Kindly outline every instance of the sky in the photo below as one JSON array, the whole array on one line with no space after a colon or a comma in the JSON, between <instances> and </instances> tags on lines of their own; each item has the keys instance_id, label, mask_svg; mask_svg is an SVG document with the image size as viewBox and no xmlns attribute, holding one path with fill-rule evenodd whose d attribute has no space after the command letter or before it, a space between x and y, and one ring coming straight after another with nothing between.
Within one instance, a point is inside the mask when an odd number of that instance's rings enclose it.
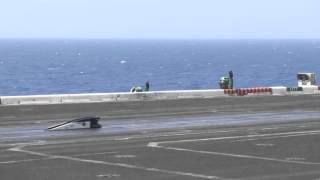
<instances>
[{"instance_id":1,"label":"sky","mask_svg":"<svg viewBox=\"0 0 320 180\"><path fill-rule=\"evenodd\" d=\"M280 39L320 39L320 0L0 0L0 38L65 38L100 39L124 39L128 38L137 39Z\"/></svg>"}]
</instances>

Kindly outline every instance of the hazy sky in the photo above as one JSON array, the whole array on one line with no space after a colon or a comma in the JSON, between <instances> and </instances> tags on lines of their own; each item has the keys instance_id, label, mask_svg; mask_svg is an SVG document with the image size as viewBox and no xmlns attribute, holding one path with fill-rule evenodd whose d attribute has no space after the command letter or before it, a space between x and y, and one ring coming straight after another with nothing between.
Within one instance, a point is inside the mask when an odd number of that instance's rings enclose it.
<instances>
[{"instance_id":1,"label":"hazy sky","mask_svg":"<svg viewBox=\"0 0 320 180\"><path fill-rule=\"evenodd\" d=\"M0 0L0 38L184 38L188 39L193 38L307 38L320 38L320 0Z\"/></svg>"}]
</instances>

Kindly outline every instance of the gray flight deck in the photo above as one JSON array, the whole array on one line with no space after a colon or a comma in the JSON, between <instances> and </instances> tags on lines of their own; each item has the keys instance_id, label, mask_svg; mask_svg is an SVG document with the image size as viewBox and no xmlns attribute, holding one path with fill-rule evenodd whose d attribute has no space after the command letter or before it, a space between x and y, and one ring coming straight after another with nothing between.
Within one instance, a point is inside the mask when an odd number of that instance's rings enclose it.
<instances>
[{"instance_id":1,"label":"gray flight deck","mask_svg":"<svg viewBox=\"0 0 320 180\"><path fill-rule=\"evenodd\" d=\"M320 180L320 95L298 95L296 96L271 96L235 97L204 99L190 99L151 101L100 103L0 106L0 180L42 180L46 179L75 180L111 179L118 180L153 180L219 179L223 180L234 179L253 180L257 179L276 180L288 179L293 180ZM46 128L60 122L88 115L100 116L103 128L97 129L60 131L47 131Z\"/></svg>"}]
</instances>

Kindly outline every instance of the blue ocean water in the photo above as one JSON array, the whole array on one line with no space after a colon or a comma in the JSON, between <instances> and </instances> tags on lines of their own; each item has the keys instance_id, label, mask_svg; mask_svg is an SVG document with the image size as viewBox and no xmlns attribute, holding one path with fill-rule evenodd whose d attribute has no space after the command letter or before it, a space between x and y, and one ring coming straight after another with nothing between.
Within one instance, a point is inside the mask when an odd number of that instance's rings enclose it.
<instances>
[{"instance_id":1,"label":"blue ocean water","mask_svg":"<svg viewBox=\"0 0 320 180\"><path fill-rule=\"evenodd\" d=\"M127 92L134 85L143 86L147 79L151 85L151 90L200 89L218 88L219 77L227 74L229 70L233 70L235 78L235 87L275 86L280 85L296 86L296 72L315 72L319 74L320 66L320 40L62 40L17 40L1 39L0 44L0 95L17 95L96 92Z\"/></svg>"}]
</instances>

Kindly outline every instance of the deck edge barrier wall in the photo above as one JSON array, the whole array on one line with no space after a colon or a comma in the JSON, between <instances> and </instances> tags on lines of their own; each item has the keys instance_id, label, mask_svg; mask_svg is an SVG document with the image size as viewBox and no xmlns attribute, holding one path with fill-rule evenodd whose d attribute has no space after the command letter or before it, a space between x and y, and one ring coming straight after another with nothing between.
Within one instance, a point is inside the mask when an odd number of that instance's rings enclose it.
<instances>
[{"instance_id":1,"label":"deck edge barrier wall","mask_svg":"<svg viewBox=\"0 0 320 180\"><path fill-rule=\"evenodd\" d=\"M99 93L77 94L67 94L45 95L38 95L16 96L1 96L0 101L1 105L16 105L55 104L78 103L106 102L119 102L142 101L171 100L180 99L206 98L206 99L210 98L225 97L240 96L251 95L249 96L261 95L272 96L270 95L281 96L292 95L315 94L320 94L319 86L310 86L302 87L302 90L296 90L293 88L291 89L287 87L283 86L274 86L276 87L250 88L243 88L232 90L227 91L233 93L226 93L226 91L221 89L195 90L187 90L165 91L156 91L144 92L130 93L126 92L112 93ZM244 94L240 94L237 92L247 92ZM261 91L264 89L269 91Z\"/></svg>"}]
</instances>

